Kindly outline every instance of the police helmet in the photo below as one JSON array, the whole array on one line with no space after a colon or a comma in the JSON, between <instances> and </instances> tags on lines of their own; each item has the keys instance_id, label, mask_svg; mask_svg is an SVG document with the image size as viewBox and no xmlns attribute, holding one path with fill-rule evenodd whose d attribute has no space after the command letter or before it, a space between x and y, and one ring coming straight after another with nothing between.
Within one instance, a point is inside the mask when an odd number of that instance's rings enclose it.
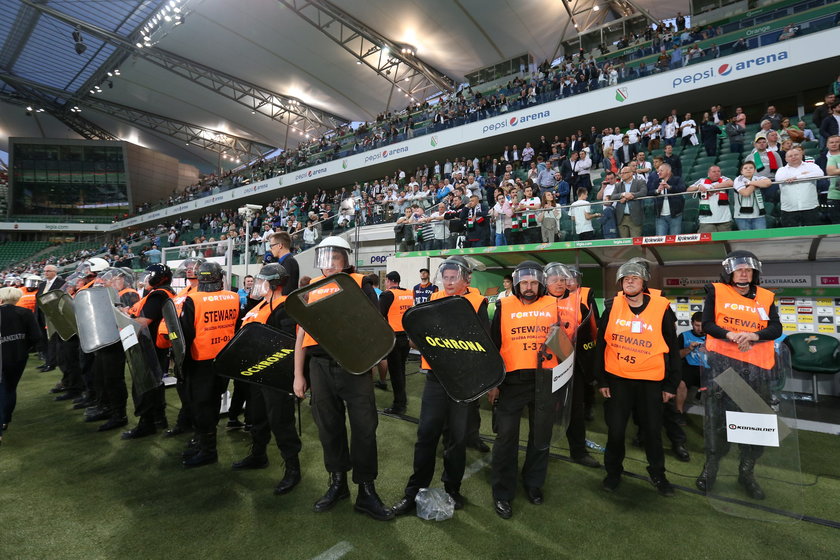
<instances>
[{"instance_id":1,"label":"police helmet","mask_svg":"<svg viewBox=\"0 0 840 560\"><path fill-rule=\"evenodd\" d=\"M522 293L519 286L520 282L526 278L535 278L539 284L536 299L546 294L546 285L544 272L542 266L535 262L526 260L517 265L512 275L513 283L513 292L516 297L522 297Z\"/></svg>"},{"instance_id":2,"label":"police helmet","mask_svg":"<svg viewBox=\"0 0 840 560\"><path fill-rule=\"evenodd\" d=\"M733 284L733 274L735 270L743 268L749 268L753 270L752 285L760 285L760 275L762 268L761 261L751 252L743 250L736 250L730 252L722 262L723 270L721 278L724 283Z\"/></svg>"},{"instance_id":3,"label":"police helmet","mask_svg":"<svg viewBox=\"0 0 840 560\"><path fill-rule=\"evenodd\" d=\"M198 291L203 292L212 292L221 290L223 283L223 272L221 266L217 263L213 261L207 261L198 266L196 275L198 280Z\"/></svg>"},{"instance_id":4,"label":"police helmet","mask_svg":"<svg viewBox=\"0 0 840 560\"><path fill-rule=\"evenodd\" d=\"M568 288L568 283L575 279L574 273L570 267L561 263L554 262L547 264L544 268L544 273L547 291L558 298L564 294L559 291L565 292Z\"/></svg>"},{"instance_id":5,"label":"police helmet","mask_svg":"<svg viewBox=\"0 0 840 560\"><path fill-rule=\"evenodd\" d=\"M103 272L111 266L105 259L97 257L89 258L84 264L88 265L89 273L98 273Z\"/></svg>"},{"instance_id":6,"label":"police helmet","mask_svg":"<svg viewBox=\"0 0 840 560\"><path fill-rule=\"evenodd\" d=\"M28 274L23 277L24 287L29 288L37 288L42 279L40 276L33 274Z\"/></svg>"},{"instance_id":7,"label":"police helmet","mask_svg":"<svg viewBox=\"0 0 840 560\"><path fill-rule=\"evenodd\" d=\"M650 273L647 266L642 263L628 261L619 267L616 274L616 282L619 289L622 289L622 279L627 276L638 276L645 282L645 287L650 278Z\"/></svg>"},{"instance_id":8,"label":"police helmet","mask_svg":"<svg viewBox=\"0 0 840 560\"><path fill-rule=\"evenodd\" d=\"M197 278L196 273L199 266L207 260L202 257L190 257L183 260L173 272L173 278L180 278L193 279Z\"/></svg>"},{"instance_id":9,"label":"police helmet","mask_svg":"<svg viewBox=\"0 0 840 560\"><path fill-rule=\"evenodd\" d=\"M135 280L133 271L126 267L111 267L100 276L105 282L117 289L135 288L134 287ZM122 280L122 286L113 286L113 281L118 278Z\"/></svg>"},{"instance_id":10,"label":"police helmet","mask_svg":"<svg viewBox=\"0 0 840 560\"><path fill-rule=\"evenodd\" d=\"M349 244L344 238L337 236L327 236L315 247L315 268L323 270L333 268L333 255L338 254L343 255L345 264L344 269L351 267L350 254L352 250Z\"/></svg>"},{"instance_id":11,"label":"police helmet","mask_svg":"<svg viewBox=\"0 0 840 560\"><path fill-rule=\"evenodd\" d=\"M250 295L251 299L260 299L266 296L270 292L285 286L289 278L289 274L283 266L277 263L272 263L263 266L255 277L253 286Z\"/></svg>"},{"instance_id":12,"label":"police helmet","mask_svg":"<svg viewBox=\"0 0 840 560\"><path fill-rule=\"evenodd\" d=\"M145 278L146 285L150 288L156 288L171 283L172 277L172 271L168 265L157 263L149 266L145 269L149 274Z\"/></svg>"}]
</instances>

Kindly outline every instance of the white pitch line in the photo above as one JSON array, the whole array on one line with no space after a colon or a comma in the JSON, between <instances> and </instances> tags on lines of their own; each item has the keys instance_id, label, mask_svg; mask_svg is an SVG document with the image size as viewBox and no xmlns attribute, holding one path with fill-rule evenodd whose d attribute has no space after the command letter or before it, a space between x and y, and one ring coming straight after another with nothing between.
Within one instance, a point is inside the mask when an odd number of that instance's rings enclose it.
<instances>
[{"instance_id":1,"label":"white pitch line","mask_svg":"<svg viewBox=\"0 0 840 560\"><path fill-rule=\"evenodd\" d=\"M486 466L490 464L491 459L491 455L489 453L488 455L466 467L463 478L462 480L466 480L481 470Z\"/></svg>"},{"instance_id":2,"label":"white pitch line","mask_svg":"<svg viewBox=\"0 0 840 560\"><path fill-rule=\"evenodd\" d=\"M354 548L348 541L341 541L317 556L312 558L312 560L336 560L343 557Z\"/></svg>"}]
</instances>

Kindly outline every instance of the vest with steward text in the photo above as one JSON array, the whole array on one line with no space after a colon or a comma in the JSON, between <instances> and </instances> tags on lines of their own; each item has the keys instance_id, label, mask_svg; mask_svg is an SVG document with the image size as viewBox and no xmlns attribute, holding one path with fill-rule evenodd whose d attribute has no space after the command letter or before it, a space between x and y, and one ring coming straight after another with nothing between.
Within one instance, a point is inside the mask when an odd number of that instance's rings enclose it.
<instances>
[{"instance_id":1,"label":"vest with steward text","mask_svg":"<svg viewBox=\"0 0 840 560\"><path fill-rule=\"evenodd\" d=\"M22 295L16 305L17 306L25 308L32 312L36 311L35 310L36 304L36 291L24 291L27 289L21 289Z\"/></svg>"},{"instance_id":2,"label":"vest with steward text","mask_svg":"<svg viewBox=\"0 0 840 560\"><path fill-rule=\"evenodd\" d=\"M195 337L190 347L190 356L197 361L213 359L233 336L239 312L239 294L224 290L215 292L191 292L187 297L193 301L194 309L194 315Z\"/></svg>"},{"instance_id":3,"label":"vest with steward text","mask_svg":"<svg viewBox=\"0 0 840 560\"><path fill-rule=\"evenodd\" d=\"M613 302L604 336L606 344L605 349L605 370L614 375L630 379L661 381L665 376L665 355L669 349L662 332L663 318L671 303L665 298L651 295L647 305L640 315L633 313L623 293L618 293Z\"/></svg>"},{"instance_id":4,"label":"vest with steward text","mask_svg":"<svg viewBox=\"0 0 840 560\"><path fill-rule=\"evenodd\" d=\"M741 295L731 285L720 283L712 283L715 290L715 323L723 329L734 332L756 332L767 327L769 320L769 311L774 301L774 293L756 285L756 296L754 300ZM729 341L707 336L706 345L707 350L721 354L733 359L752 364L763 369L772 369L775 363L775 349L773 341L761 341L752 344L751 349L747 352L740 351L735 343Z\"/></svg>"},{"instance_id":5,"label":"vest with steward text","mask_svg":"<svg viewBox=\"0 0 840 560\"><path fill-rule=\"evenodd\" d=\"M404 313L414 305L414 296L411 290L400 288L392 288L387 291L393 292L394 299L388 311L387 318L389 324L396 334L404 332L402 321Z\"/></svg>"},{"instance_id":6,"label":"vest with steward text","mask_svg":"<svg viewBox=\"0 0 840 560\"><path fill-rule=\"evenodd\" d=\"M474 288L468 288L464 295L459 296L469 300L477 314L481 306L487 299ZM439 290L431 295L430 301L440 299L447 297L444 290ZM430 370L431 368L427 361L421 356L421 368L423 369Z\"/></svg>"},{"instance_id":7,"label":"vest with steward text","mask_svg":"<svg viewBox=\"0 0 840 560\"><path fill-rule=\"evenodd\" d=\"M337 291L337 285L328 284L318 289L308 293L308 303L310 304L323 298ZM317 346L317 341L304 331L304 336L302 346L304 347ZM351 273L350 275L356 282L361 289L364 277L364 276L357 273ZM310 281L313 283L324 278L324 276L320 276Z\"/></svg>"},{"instance_id":8,"label":"vest with steward text","mask_svg":"<svg viewBox=\"0 0 840 560\"><path fill-rule=\"evenodd\" d=\"M502 343L500 351L507 372L522 370L536 370L538 355L551 329L560 319L557 301L553 296L545 295L531 303L523 303L517 296L505 298L495 312L501 314L500 319ZM543 361L542 369L550 369L558 364L558 358L552 354L551 359Z\"/></svg>"}]
</instances>

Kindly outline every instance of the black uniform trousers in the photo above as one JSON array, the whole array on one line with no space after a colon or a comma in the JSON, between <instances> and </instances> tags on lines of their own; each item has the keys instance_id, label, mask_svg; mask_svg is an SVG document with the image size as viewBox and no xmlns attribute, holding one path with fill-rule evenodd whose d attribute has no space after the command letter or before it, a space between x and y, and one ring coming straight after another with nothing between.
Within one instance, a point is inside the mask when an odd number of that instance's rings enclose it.
<instances>
[{"instance_id":1,"label":"black uniform trousers","mask_svg":"<svg viewBox=\"0 0 840 560\"><path fill-rule=\"evenodd\" d=\"M101 382L100 404L111 411L113 415L121 417L126 415L126 406L128 394L125 379L125 367L126 359L122 344L119 342L103 348L95 352L94 361L95 377Z\"/></svg>"},{"instance_id":2,"label":"black uniform trousers","mask_svg":"<svg viewBox=\"0 0 840 560\"><path fill-rule=\"evenodd\" d=\"M376 436L378 420L371 374L354 375L346 371L333 360L317 350L310 360L311 406L313 417L319 432L319 438L323 449L325 466L329 473L344 473L353 469L352 479L356 483L375 481L378 474L378 462ZM348 442L345 417L349 418L352 439Z\"/></svg>"},{"instance_id":3,"label":"black uniform trousers","mask_svg":"<svg viewBox=\"0 0 840 560\"><path fill-rule=\"evenodd\" d=\"M80 353L78 336L74 336L66 341L61 341L60 345L59 360L59 366L63 373L62 383L69 393L78 394L85 390L79 358Z\"/></svg>"},{"instance_id":4,"label":"black uniform trousers","mask_svg":"<svg viewBox=\"0 0 840 560\"><path fill-rule=\"evenodd\" d=\"M619 477L623 471L623 460L625 456L625 436L627 423L633 413L638 420L648 462L648 471L651 476L663 477L665 472L664 454L661 437L662 423L662 383L658 381L637 380L620 377L605 372L611 397L605 401L605 419L608 429L608 437L605 455L605 465L608 476Z\"/></svg>"},{"instance_id":5,"label":"black uniform trousers","mask_svg":"<svg viewBox=\"0 0 840 560\"><path fill-rule=\"evenodd\" d=\"M494 500L511 500L515 497L518 462L520 423L523 410L527 407L529 433L525 460L522 470L522 479L526 488L540 488L544 485L547 474L549 447L538 449L534 442L535 386L534 373L507 374L501 386L495 413L495 421L497 434L492 453L492 474L491 481Z\"/></svg>"},{"instance_id":6,"label":"black uniform trousers","mask_svg":"<svg viewBox=\"0 0 840 560\"><path fill-rule=\"evenodd\" d=\"M215 375L212 360L195 361L188 357L184 361L183 368L187 393L192 407L193 421L194 428L197 434L215 434L220 414L221 402L221 394L227 389L228 379Z\"/></svg>"},{"instance_id":7,"label":"black uniform trousers","mask_svg":"<svg viewBox=\"0 0 840 560\"><path fill-rule=\"evenodd\" d=\"M0 424L10 424L16 404L16 390L25 368L27 360L16 362L3 362L0 374ZM0 435L2 435L2 430L0 430Z\"/></svg>"},{"instance_id":8,"label":"black uniform trousers","mask_svg":"<svg viewBox=\"0 0 840 560\"><path fill-rule=\"evenodd\" d=\"M57 368L60 343L60 337L55 333L46 341L45 348L45 367Z\"/></svg>"},{"instance_id":9,"label":"black uniform trousers","mask_svg":"<svg viewBox=\"0 0 840 560\"><path fill-rule=\"evenodd\" d=\"M232 420L237 418L244 412L245 424L252 424L251 411L251 402L246 408L246 403L251 396L252 392L247 383L239 380L233 380L232 394L230 401L230 406L228 410L228 418Z\"/></svg>"},{"instance_id":10,"label":"black uniform trousers","mask_svg":"<svg viewBox=\"0 0 840 560\"><path fill-rule=\"evenodd\" d=\"M466 437L470 403L457 403L450 398L434 374L430 372L427 376L421 400L421 410L414 452L413 473L406 486L405 495L412 497L416 496L420 489L431 485L434 474L438 444L446 425L448 435L444 438L445 446L443 457L443 471L442 480L447 491L459 491L466 466Z\"/></svg>"},{"instance_id":11,"label":"black uniform trousers","mask_svg":"<svg viewBox=\"0 0 840 560\"><path fill-rule=\"evenodd\" d=\"M257 385L250 385L249 407L251 414L252 427L250 432L256 454L260 451L264 454L272 434L284 460L296 457L302 448L302 444L297 432L295 424L295 412L296 398L290 393L291 389L287 392Z\"/></svg>"},{"instance_id":12,"label":"black uniform trousers","mask_svg":"<svg viewBox=\"0 0 840 560\"><path fill-rule=\"evenodd\" d=\"M394 347L387 357L388 372L392 383L392 388L394 396L393 401L393 408L405 408L407 404L406 383L405 373L406 363L410 349L407 335L404 333L397 333Z\"/></svg>"},{"instance_id":13,"label":"black uniform trousers","mask_svg":"<svg viewBox=\"0 0 840 560\"><path fill-rule=\"evenodd\" d=\"M134 394L136 406L135 414L140 417L139 424L153 424L157 421L162 422L166 420L165 409L166 405L165 398L165 386L162 382L159 386L140 395ZM165 373L168 369L168 349L155 348L155 352L160 370Z\"/></svg>"},{"instance_id":14,"label":"black uniform trousers","mask_svg":"<svg viewBox=\"0 0 840 560\"><path fill-rule=\"evenodd\" d=\"M183 365L177 373L178 377L176 381L176 389L181 405L176 421L176 425L186 430L192 429L192 409L186 387L183 370Z\"/></svg>"},{"instance_id":15,"label":"black uniform trousers","mask_svg":"<svg viewBox=\"0 0 840 560\"><path fill-rule=\"evenodd\" d=\"M97 392L97 384L94 377L94 354L83 352L79 346L78 357L83 383L88 395L96 399L100 398L101 394Z\"/></svg>"},{"instance_id":16,"label":"black uniform trousers","mask_svg":"<svg viewBox=\"0 0 840 560\"><path fill-rule=\"evenodd\" d=\"M583 373L576 365L573 380L571 406L569 424L566 431L566 435L569 443L570 455L573 460L578 460L585 456L587 452L585 444L586 440L585 405L585 393L587 388Z\"/></svg>"},{"instance_id":17,"label":"black uniform trousers","mask_svg":"<svg viewBox=\"0 0 840 560\"><path fill-rule=\"evenodd\" d=\"M728 453L730 446L727 435L726 411L743 411L716 383L710 382L707 391L704 391L704 408L705 412L704 427L704 444L707 457L714 456L720 459ZM747 363L741 363L740 374L743 380L769 405L772 400L771 384L775 383L776 378L770 376L768 371ZM763 455L764 447L755 445L738 444L741 459L758 459Z\"/></svg>"}]
</instances>

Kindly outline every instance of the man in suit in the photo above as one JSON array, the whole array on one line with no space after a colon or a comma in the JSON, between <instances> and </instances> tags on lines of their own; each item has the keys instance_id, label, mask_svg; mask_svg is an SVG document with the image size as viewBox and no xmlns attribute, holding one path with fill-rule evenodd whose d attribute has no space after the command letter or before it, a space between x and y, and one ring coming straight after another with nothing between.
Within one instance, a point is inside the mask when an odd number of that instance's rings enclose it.
<instances>
[{"instance_id":1,"label":"man in suit","mask_svg":"<svg viewBox=\"0 0 840 560\"><path fill-rule=\"evenodd\" d=\"M635 144L631 144L630 141L629 136L625 134L622 138L620 147L616 150L615 155L618 162L622 165L626 165L635 158L638 149Z\"/></svg>"},{"instance_id":2,"label":"man in suit","mask_svg":"<svg viewBox=\"0 0 840 560\"><path fill-rule=\"evenodd\" d=\"M42 342L45 358L45 363L36 369L44 372L55 370L57 365L58 348L59 340L58 335L54 333L49 339L47 339L46 328L46 322L43 313L36 303L36 318L43 337ZM59 289L64 285L65 280L57 274L57 267L53 265L45 265L43 272L44 280L39 283L36 295L36 302L39 295Z\"/></svg>"},{"instance_id":3,"label":"man in suit","mask_svg":"<svg viewBox=\"0 0 840 560\"><path fill-rule=\"evenodd\" d=\"M642 201L633 202L634 198L645 196L647 189L647 184L642 180L634 177L633 169L625 165L620 171L621 181L616 184L610 199L618 202L614 205L619 237L625 238L630 237L640 237L642 233L642 227L644 219L644 213Z\"/></svg>"},{"instance_id":4,"label":"man in suit","mask_svg":"<svg viewBox=\"0 0 840 560\"><path fill-rule=\"evenodd\" d=\"M840 134L840 101L835 100L835 101L830 107L830 112L823 120L820 126L820 134L823 141L832 136Z\"/></svg>"}]
</instances>

